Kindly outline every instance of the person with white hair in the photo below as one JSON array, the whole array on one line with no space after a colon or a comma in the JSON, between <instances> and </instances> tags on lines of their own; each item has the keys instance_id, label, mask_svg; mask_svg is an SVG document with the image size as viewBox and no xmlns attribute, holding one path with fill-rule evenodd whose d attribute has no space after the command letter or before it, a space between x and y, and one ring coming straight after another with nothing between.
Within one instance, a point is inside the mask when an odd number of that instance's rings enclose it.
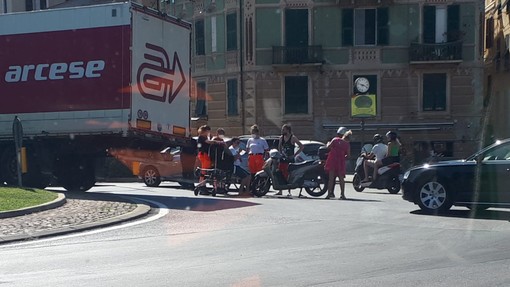
<instances>
[{"instance_id":1,"label":"person with white hair","mask_svg":"<svg viewBox=\"0 0 510 287\"><path fill-rule=\"evenodd\" d=\"M350 153L350 146L349 139L353 132L344 127L340 127L337 131L337 136L330 141L327 145L329 151L325 166L325 170L329 177L328 184L328 194L326 199L333 198L335 197L334 190L335 182L337 177L339 178L340 186L341 191L340 200L345 200L345 184L346 164L346 160Z\"/></svg>"}]
</instances>

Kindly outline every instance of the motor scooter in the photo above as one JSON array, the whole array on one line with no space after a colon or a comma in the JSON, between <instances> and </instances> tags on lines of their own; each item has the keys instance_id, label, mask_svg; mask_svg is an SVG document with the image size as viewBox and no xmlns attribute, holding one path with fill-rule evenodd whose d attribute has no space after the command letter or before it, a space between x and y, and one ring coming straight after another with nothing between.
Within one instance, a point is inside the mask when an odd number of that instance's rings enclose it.
<instances>
[{"instance_id":1,"label":"motor scooter","mask_svg":"<svg viewBox=\"0 0 510 287\"><path fill-rule=\"evenodd\" d=\"M401 170L400 163L396 162L383 166L378 169L378 177L373 181L364 183L362 181L365 176L364 169L365 155L371 152L373 146L371 144L367 144L362 147L360 155L357 160L353 180L353 185L354 189L358 192L362 192L365 188L369 188L382 190L383 189L387 189L389 193L396 194L400 191L401 187L401 183L399 177Z\"/></svg>"},{"instance_id":2,"label":"motor scooter","mask_svg":"<svg viewBox=\"0 0 510 287\"><path fill-rule=\"evenodd\" d=\"M286 179L279 168L280 162L286 159L278 150L274 149L269 152L269 158L265 161L263 169L255 174L252 184L252 195L259 197L266 195L272 186L274 189L279 191L300 188L299 198L301 195L303 187L309 195L315 197L319 197L323 195L327 192L327 187L328 181L327 176L324 170L324 162L322 159L305 161L300 163L290 163L288 167L288 176Z\"/></svg>"}]
</instances>

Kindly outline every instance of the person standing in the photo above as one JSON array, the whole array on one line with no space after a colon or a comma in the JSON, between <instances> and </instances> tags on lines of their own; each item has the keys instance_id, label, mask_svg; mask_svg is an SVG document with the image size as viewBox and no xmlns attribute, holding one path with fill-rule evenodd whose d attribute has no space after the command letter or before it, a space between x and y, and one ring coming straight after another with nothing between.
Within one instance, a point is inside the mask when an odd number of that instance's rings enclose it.
<instances>
[{"instance_id":1,"label":"person standing","mask_svg":"<svg viewBox=\"0 0 510 287\"><path fill-rule=\"evenodd\" d=\"M289 162L294 162L296 156L303 151L304 147L297 137L293 133L292 135L292 130L290 125L284 124L282 127L282 134L279 140L278 150L286 157ZM296 144L299 150L295 151L295 148Z\"/></svg>"},{"instance_id":2,"label":"person standing","mask_svg":"<svg viewBox=\"0 0 510 287\"><path fill-rule=\"evenodd\" d=\"M235 159L234 164L234 174L241 180L240 184L239 193L240 196L249 196L249 190L251 179L250 173L244 169L241 165L241 158L244 153L240 148L240 138L232 138L232 144L229 148L231 152Z\"/></svg>"},{"instance_id":3,"label":"person standing","mask_svg":"<svg viewBox=\"0 0 510 287\"><path fill-rule=\"evenodd\" d=\"M303 151L304 147L302 143L299 140L292 132L291 126L287 124L284 124L281 129L282 134L279 140L278 149L284 156L284 160L281 161L279 167L285 179L288 180L288 169L289 163L295 162L295 157ZM282 191L280 191L275 195L282 195ZM295 150L296 145L298 146L298 151ZM288 191L290 195L290 188Z\"/></svg>"},{"instance_id":4,"label":"person standing","mask_svg":"<svg viewBox=\"0 0 510 287\"><path fill-rule=\"evenodd\" d=\"M327 145L329 151L325 166L325 170L328 175L328 194L326 199L333 198L335 197L334 190L336 178L338 177L340 184L341 194L339 199L344 200L346 199L345 194L345 184L346 164L346 160L350 153L350 148L349 139L352 134L351 131L344 127L340 127L337 131L337 136L330 141Z\"/></svg>"},{"instance_id":5,"label":"person standing","mask_svg":"<svg viewBox=\"0 0 510 287\"><path fill-rule=\"evenodd\" d=\"M214 141L210 139L211 129L209 125L204 125L198 128L198 134L197 144L198 152L198 158L200 162L202 169L208 169L212 168L212 163L211 158L209 154L210 150L212 144L220 144L220 142ZM200 177L200 184L196 187L194 191L196 196L201 191L206 192L205 179L205 171L202 171Z\"/></svg>"},{"instance_id":6,"label":"person standing","mask_svg":"<svg viewBox=\"0 0 510 287\"><path fill-rule=\"evenodd\" d=\"M264 161L264 154L270 149L265 139L261 138L259 129L257 125L253 125L251 128L251 133L252 137L248 139L246 147L248 154L249 154L248 159L248 164L250 172L253 175L259 171L263 169Z\"/></svg>"}]
</instances>

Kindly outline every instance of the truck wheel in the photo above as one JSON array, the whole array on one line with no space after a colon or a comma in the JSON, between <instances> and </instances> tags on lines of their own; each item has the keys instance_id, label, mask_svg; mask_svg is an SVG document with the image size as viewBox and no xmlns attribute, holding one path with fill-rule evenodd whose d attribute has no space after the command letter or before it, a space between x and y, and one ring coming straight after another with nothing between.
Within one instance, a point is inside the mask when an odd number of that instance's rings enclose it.
<instances>
[{"instance_id":1,"label":"truck wheel","mask_svg":"<svg viewBox=\"0 0 510 287\"><path fill-rule=\"evenodd\" d=\"M161 181L160 175L158 171L155 167L151 166L147 166L144 170L142 174L144 183L148 186L151 187L156 187L160 185Z\"/></svg>"},{"instance_id":2,"label":"truck wheel","mask_svg":"<svg viewBox=\"0 0 510 287\"><path fill-rule=\"evenodd\" d=\"M95 171L94 166L92 160L82 159L67 159L60 163L60 170L58 178L60 184L68 191L79 191L83 192L88 190L92 188L95 184Z\"/></svg>"},{"instance_id":3,"label":"truck wheel","mask_svg":"<svg viewBox=\"0 0 510 287\"><path fill-rule=\"evenodd\" d=\"M4 181L9 185L18 185L17 166L17 161L14 149L9 148L4 150L0 157L0 173L2 176L2 181Z\"/></svg>"},{"instance_id":4,"label":"truck wheel","mask_svg":"<svg viewBox=\"0 0 510 287\"><path fill-rule=\"evenodd\" d=\"M6 182L10 185L18 185L17 162L16 155L13 148L5 150L0 159L0 174L2 175L1 180ZM52 177L51 175L43 174L38 166L33 159L29 158L29 168L28 173L22 174L22 182L23 186L36 188L43 189L47 187L51 183Z\"/></svg>"}]
</instances>

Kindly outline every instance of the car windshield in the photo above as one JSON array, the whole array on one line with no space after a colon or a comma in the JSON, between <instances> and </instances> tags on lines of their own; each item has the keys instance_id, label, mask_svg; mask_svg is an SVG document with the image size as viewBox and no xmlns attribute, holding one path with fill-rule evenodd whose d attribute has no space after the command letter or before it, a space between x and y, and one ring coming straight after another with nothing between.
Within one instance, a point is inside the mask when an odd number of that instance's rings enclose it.
<instances>
[{"instance_id":1,"label":"car windshield","mask_svg":"<svg viewBox=\"0 0 510 287\"><path fill-rule=\"evenodd\" d=\"M479 156L483 156L483 159L488 158L492 157L490 156L495 156L496 153L506 153L505 151L510 148L509 145L507 141L503 142L498 140L495 143L488 146L470 156L465 159L467 161L471 161L476 160Z\"/></svg>"}]
</instances>

